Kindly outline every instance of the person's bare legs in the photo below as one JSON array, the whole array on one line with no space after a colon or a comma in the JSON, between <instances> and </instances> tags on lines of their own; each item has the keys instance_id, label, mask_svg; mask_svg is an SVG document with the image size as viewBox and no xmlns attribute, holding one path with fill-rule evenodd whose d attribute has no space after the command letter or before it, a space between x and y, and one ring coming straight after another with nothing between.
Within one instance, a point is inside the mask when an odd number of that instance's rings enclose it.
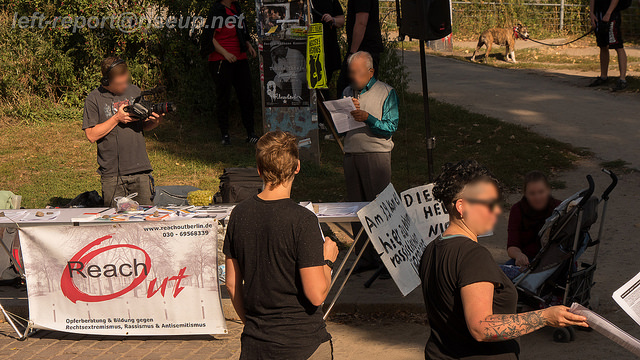
<instances>
[{"instance_id":1,"label":"person's bare legs","mask_svg":"<svg viewBox=\"0 0 640 360\"><path fill-rule=\"evenodd\" d=\"M601 47L600 50L600 65L601 75L600 75L602 79L607 79L608 75L608 69L610 58L609 52L609 48L608 46L606 47ZM626 65L626 55L625 57L625 67Z\"/></svg>"},{"instance_id":2,"label":"person's bare legs","mask_svg":"<svg viewBox=\"0 0 640 360\"><path fill-rule=\"evenodd\" d=\"M618 48L616 50L618 58L620 75L620 80L624 81L626 80L627 64L627 56L626 52L624 48Z\"/></svg>"}]
</instances>

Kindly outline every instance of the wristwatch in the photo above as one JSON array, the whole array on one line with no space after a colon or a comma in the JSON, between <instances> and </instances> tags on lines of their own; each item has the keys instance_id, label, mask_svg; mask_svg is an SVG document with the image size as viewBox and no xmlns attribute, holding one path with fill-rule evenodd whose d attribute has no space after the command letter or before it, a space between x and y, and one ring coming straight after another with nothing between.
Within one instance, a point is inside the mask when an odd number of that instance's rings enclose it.
<instances>
[{"instance_id":1,"label":"wristwatch","mask_svg":"<svg viewBox=\"0 0 640 360\"><path fill-rule=\"evenodd\" d=\"M334 263L333 261L326 259L324 260L326 265L331 269L333 269Z\"/></svg>"}]
</instances>

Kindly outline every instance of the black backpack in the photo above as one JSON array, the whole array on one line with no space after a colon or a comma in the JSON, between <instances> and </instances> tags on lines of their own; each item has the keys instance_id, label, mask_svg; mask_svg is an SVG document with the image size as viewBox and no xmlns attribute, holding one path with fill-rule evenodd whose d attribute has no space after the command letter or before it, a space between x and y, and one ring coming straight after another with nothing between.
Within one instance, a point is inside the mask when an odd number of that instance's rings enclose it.
<instances>
[{"instance_id":1,"label":"black backpack","mask_svg":"<svg viewBox=\"0 0 640 360\"><path fill-rule=\"evenodd\" d=\"M225 168L222 175L220 177L220 190L218 194L216 194L214 201L224 203L238 203L255 195L261 192L263 188L263 182L256 168Z\"/></svg>"},{"instance_id":2,"label":"black backpack","mask_svg":"<svg viewBox=\"0 0 640 360\"><path fill-rule=\"evenodd\" d=\"M621 11L628 9L631 5L632 4L632 0L620 0L617 6L616 5L616 10Z\"/></svg>"}]
</instances>

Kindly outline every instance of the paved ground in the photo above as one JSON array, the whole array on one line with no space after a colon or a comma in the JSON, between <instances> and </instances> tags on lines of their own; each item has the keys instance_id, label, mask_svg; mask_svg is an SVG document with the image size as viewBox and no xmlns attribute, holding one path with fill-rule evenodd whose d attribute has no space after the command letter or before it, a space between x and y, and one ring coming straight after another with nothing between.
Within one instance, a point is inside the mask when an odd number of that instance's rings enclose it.
<instances>
[{"instance_id":1,"label":"paved ground","mask_svg":"<svg viewBox=\"0 0 640 360\"><path fill-rule=\"evenodd\" d=\"M640 128L639 124L640 96L632 93L614 94L607 91L584 88L590 80L587 76L555 74L550 73L543 75L526 70L502 69L436 56L428 56L429 94L436 99L464 107L472 111L496 117L502 120L526 126L539 133L582 147L591 149L598 157L608 160L622 159L631 163L633 167L640 168ZM405 51L405 63L411 73L410 91L421 92L419 52Z\"/></svg>"}]
</instances>

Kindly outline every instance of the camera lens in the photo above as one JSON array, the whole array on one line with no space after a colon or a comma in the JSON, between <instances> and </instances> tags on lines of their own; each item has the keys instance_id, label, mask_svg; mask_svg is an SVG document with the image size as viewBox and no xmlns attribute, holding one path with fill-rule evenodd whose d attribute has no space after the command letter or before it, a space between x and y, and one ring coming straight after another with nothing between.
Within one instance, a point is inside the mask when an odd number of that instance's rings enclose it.
<instances>
[{"instance_id":1,"label":"camera lens","mask_svg":"<svg viewBox=\"0 0 640 360\"><path fill-rule=\"evenodd\" d=\"M162 103L158 103L153 105L152 108L152 112L158 113L159 114L172 112L176 111L177 108L173 103L169 102L166 102Z\"/></svg>"}]
</instances>

